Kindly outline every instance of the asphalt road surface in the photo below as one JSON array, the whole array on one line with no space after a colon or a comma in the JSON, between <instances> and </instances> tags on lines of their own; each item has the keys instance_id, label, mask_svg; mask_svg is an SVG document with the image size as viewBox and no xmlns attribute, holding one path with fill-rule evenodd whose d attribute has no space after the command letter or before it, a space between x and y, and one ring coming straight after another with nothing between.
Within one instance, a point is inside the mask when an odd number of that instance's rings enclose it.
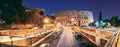
<instances>
[{"instance_id":1,"label":"asphalt road surface","mask_svg":"<svg viewBox=\"0 0 120 47\"><path fill-rule=\"evenodd\" d=\"M62 27L64 28L56 33L55 32L55 36L53 35L52 35L40 43L39 46L43 45L44 44L48 45L50 47L98 47L92 43L86 38L82 36L77 34L76 32L74 35L74 30L73 30L69 27ZM62 32L62 33L61 34L61 32ZM78 35L75 35L76 34Z\"/></svg>"}]
</instances>

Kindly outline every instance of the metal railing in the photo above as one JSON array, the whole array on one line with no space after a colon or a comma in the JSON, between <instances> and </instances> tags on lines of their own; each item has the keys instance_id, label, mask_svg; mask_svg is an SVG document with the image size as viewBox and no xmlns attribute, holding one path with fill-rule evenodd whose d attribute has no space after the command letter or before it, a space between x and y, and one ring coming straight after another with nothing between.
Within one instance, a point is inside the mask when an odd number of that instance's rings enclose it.
<instances>
[{"instance_id":1,"label":"metal railing","mask_svg":"<svg viewBox=\"0 0 120 47\"><path fill-rule=\"evenodd\" d=\"M118 43L117 45L120 33L118 30L117 33L111 37L111 38L106 44L104 47L117 47Z\"/></svg>"}]
</instances>

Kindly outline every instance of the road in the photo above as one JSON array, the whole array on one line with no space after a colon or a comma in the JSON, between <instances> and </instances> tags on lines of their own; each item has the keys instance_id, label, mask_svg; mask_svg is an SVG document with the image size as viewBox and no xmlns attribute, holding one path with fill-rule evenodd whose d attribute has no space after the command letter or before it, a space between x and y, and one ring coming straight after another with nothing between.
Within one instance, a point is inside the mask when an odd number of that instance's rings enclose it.
<instances>
[{"instance_id":1,"label":"road","mask_svg":"<svg viewBox=\"0 0 120 47\"><path fill-rule=\"evenodd\" d=\"M55 35L56 36L52 35L40 43L39 43L39 47L43 44L49 44L49 46L54 47L98 47L96 46L89 41L88 40L87 38L81 36L74 32L75 31L71 29L73 28L66 26L62 26L63 30L61 30L54 34L57 34ZM62 33L61 34L61 32L62 32ZM58 36L58 34L59 34L59 35ZM76 34L77 34L77 35L76 36ZM36 46L37 47L38 45Z\"/></svg>"}]
</instances>

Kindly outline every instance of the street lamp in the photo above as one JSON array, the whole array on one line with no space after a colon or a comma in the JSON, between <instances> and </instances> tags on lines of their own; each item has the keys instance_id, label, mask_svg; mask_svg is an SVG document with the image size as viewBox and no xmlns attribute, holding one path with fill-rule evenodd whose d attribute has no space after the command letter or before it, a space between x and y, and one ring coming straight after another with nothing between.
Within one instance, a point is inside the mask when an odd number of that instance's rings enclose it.
<instances>
[{"instance_id":1,"label":"street lamp","mask_svg":"<svg viewBox=\"0 0 120 47\"><path fill-rule=\"evenodd\" d=\"M46 25L47 27L47 23L49 23L49 18L44 18L45 27Z\"/></svg>"},{"instance_id":2,"label":"street lamp","mask_svg":"<svg viewBox=\"0 0 120 47\"><path fill-rule=\"evenodd\" d=\"M47 19L46 17L44 20L44 23L48 23L49 21L48 17Z\"/></svg>"}]
</instances>

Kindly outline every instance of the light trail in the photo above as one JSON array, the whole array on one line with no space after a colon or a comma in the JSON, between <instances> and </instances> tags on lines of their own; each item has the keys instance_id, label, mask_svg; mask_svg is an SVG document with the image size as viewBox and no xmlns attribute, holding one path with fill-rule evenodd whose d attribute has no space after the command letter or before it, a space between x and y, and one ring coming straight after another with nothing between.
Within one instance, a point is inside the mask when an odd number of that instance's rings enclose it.
<instances>
[{"instance_id":1,"label":"light trail","mask_svg":"<svg viewBox=\"0 0 120 47\"><path fill-rule=\"evenodd\" d=\"M63 33L62 33L59 41L57 45L57 47L77 47L77 40L76 40L74 35L73 34L73 30L70 30L72 29L68 27L64 27Z\"/></svg>"}]
</instances>

